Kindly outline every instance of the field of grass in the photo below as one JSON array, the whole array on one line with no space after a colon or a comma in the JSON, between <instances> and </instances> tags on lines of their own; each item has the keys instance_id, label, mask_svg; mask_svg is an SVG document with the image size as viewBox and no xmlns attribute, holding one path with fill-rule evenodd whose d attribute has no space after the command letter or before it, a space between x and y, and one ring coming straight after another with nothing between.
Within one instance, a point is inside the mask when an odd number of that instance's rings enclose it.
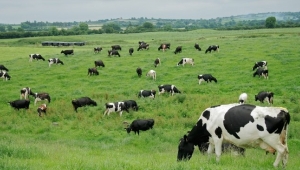
<instances>
[{"instance_id":1,"label":"field of grass","mask_svg":"<svg viewBox=\"0 0 300 170\"><path fill-rule=\"evenodd\" d=\"M204 109L213 105L237 102L239 94L243 92L248 93L248 103L263 106L269 106L254 100L254 95L263 90L274 92L274 106L286 107L290 112L292 119L289 129L288 140L290 154L287 169L300 169L300 164L298 160L300 153L300 92L299 60L300 28L286 29L231 31L199 30L188 32L166 32L131 34L112 34L46 37L39 37L19 39L0 40L0 63L9 68L10 81L1 81L0 96L0 169L12 170L21 169L70 169L75 170L102 169L127 169L134 170L147 169L151 170L172 169L176 170L197 169L273 169L274 155L266 155L262 149L247 149L244 157L229 153L223 154L220 163L216 163L214 156L210 158L206 155L201 155L197 148L190 162L176 162L178 140L194 125ZM38 105L34 106L32 97L29 110L14 110L9 106L8 101L19 99L22 87L31 87L33 92L48 92L53 100L48 105L47 115L39 117L36 110ZM121 118L118 113L113 113L109 116L103 116L105 102L114 102L129 99L136 100L141 109L137 112L124 113ZM145 132L141 132L139 136L132 133L128 135L124 129L124 121L130 122L137 118L155 118L155 124L153 129ZM159 84L175 84L182 93L171 96L167 94L159 95L154 99L138 98L137 93L143 89L148 90L153 89L157 90ZM73 109L70 100L88 95L97 102L98 106L79 108L77 114ZM252 76L254 63L262 60L268 60L269 80ZM87 41L87 46L57 47L41 47L41 41ZM48 61L37 61L29 62L30 53L39 53L46 59L58 57L66 64L48 66ZM94 61L102 59L107 67L98 69L100 76L87 76L87 69L94 66ZM198 85L197 74L211 73L218 79L218 83L204 83ZM121 57L108 57L107 52L111 45L119 44L122 48ZM182 57L190 57L195 59L195 65L176 66ZM136 51L139 41L144 41L150 44L150 50ZM164 52L156 50L162 42L171 42L171 49ZM217 43L220 47L220 51L205 54L206 47ZM152 68L158 73L156 82L145 75ZM59 52L66 49L74 49L75 55L66 57ZM98 54L94 54L93 49L96 45L103 47L103 51ZM135 71L140 66L143 70L143 76L139 79ZM163 63L154 69L154 60L159 57ZM182 53L176 54L172 53L178 45L183 47ZM203 51L196 51L193 46L198 42ZM131 46L136 50L131 57L127 51Z\"/></svg>"}]
</instances>

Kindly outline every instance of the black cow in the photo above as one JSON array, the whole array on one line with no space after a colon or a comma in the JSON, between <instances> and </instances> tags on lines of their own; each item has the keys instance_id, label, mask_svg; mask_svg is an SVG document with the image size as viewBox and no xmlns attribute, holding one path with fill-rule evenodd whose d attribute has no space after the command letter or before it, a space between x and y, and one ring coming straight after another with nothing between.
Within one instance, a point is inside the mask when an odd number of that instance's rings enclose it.
<instances>
[{"instance_id":1,"label":"black cow","mask_svg":"<svg viewBox=\"0 0 300 170\"><path fill-rule=\"evenodd\" d=\"M164 52L166 49L170 49L170 43L164 43L166 44L162 44L158 47L158 51L162 49Z\"/></svg>"},{"instance_id":2,"label":"black cow","mask_svg":"<svg viewBox=\"0 0 300 170\"><path fill-rule=\"evenodd\" d=\"M43 104L39 106L37 110L38 113L41 118L41 114L43 113L46 114L47 106L46 104Z\"/></svg>"},{"instance_id":3,"label":"black cow","mask_svg":"<svg viewBox=\"0 0 300 170\"><path fill-rule=\"evenodd\" d=\"M49 94L44 92L40 93L34 93L35 100L34 103L35 106L38 101L46 100L50 103L51 102L51 98Z\"/></svg>"},{"instance_id":4,"label":"black cow","mask_svg":"<svg viewBox=\"0 0 300 170\"><path fill-rule=\"evenodd\" d=\"M263 67L267 66L267 61L258 61L260 62L256 62L253 67L253 71L258 68L261 67L265 68Z\"/></svg>"},{"instance_id":5,"label":"black cow","mask_svg":"<svg viewBox=\"0 0 300 170\"><path fill-rule=\"evenodd\" d=\"M112 55L116 56L116 55L120 57L120 55L118 51L116 50L108 50L108 56L114 56Z\"/></svg>"},{"instance_id":6,"label":"black cow","mask_svg":"<svg viewBox=\"0 0 300 170\"><path fill-rule=\"evenodd\" d=\"M143 41L140 41L138 42L139 46L143 44L147 44L147 43Z\"/></svg>"},{"instance_id":7,"label":"black cow","mask_svg":"<svg viewBox=\"0 0 300 170\"><path fill-rule=\"evenodd\" d=\"M154 119L138 119L134 120L130 125L127 126L129 127L125 128L128 134L132 131L138 134L139 136L139 131L142 130L142 131L146 131L153 128L154 124Z\"/></svg>"},{"instance_id":8,"label":"black cow","mask_svg":"<svg viewBox=\"0 0 300 170\"><path fill-rule=\"evenodd\" d=\"M3 78L3 80L7 80L6 81L11 79L11 76L5 71L0 71L0 78Z\"/></svg>"},{"instance_id":9,"label":"black cow","mask_svg":"<svg viewBox=\"0 0 300 170\"><path fill-rule=\"evenodd\" d=\"M111 46L112 50L121 50L121 46L119 45L115 45Z\"/></svg>"},{"instance_id":10,"label":"black cow","mask_svg":"<svg viewBox=\"0 0 300 170\"><path fill-rule=\"evenodd\" d=\"M74 55L74 50L73 49L71 50L62 50L61 53L62 53L66 56L69 55Z\"/></svg>"},{"instance_id":11,"label":"black cow","mask_svg":"<svg viewBox=\"0 0 300 170\"><path fill-rule=\"evenodd\" d=\"M132 55L134 51L134 49L133 48L129 48L129 54Z\"/></svg>"},{"instance_id":12,"label":"black cow","mask_svg":"<svg viewBox=\"0 0 300 170\"><path fill-rule=\"evenodd\" d=\"M72 100L72 104L74 108L74 109L77 113L77 108L90 105L95 106L97 106L97 103L95 101L88 97L80 97L82 98L74 99Z\"/></svg>"},{"instance_id":13,"label":"black cow","mask_svg":"<svg viewBox=\"0 0 300 170\"><path fill-rule=\"evenodd\" d=\"M123 101L125 105L125 106L127 109L128 111L131 107L134 111L138 111L139 107L137 104L138 103L134 100L125 100Z\"/></svg>"},{"instance_id":14,"label":"black cow","mask_svg":"<svg viewBox=\"0 0 300 170\"><path fill-rule=\"evenodd\" d=\"M138 75L138 77L141 77L142 73L142 70L139 66L136 70L136 71Z\"/></svg>"},{"instance_id":15,"label":"black cow","mask_svg":"<svg viewBox=\"0 0 300 170\"><path fill-rule=\"evenodd\" d=\"M88 68L88 75L92 76L93 75L99 75L99 73L97 69L98 68Z\"/></svg>"},{"instance_id":16,"label":"black cow","mask_svg":"<svg viewBox=\"0 0 300 170\"><path fill-rule=\"evenodd\" d=\"M33 93L30 87L25 87L21 89L20 92L20 99L25 98L23 99L28 99L30 94L31 95L34 97L35 97L35 93Z\"/></svg>"},{"instance_id":17,"label":"black cow","mask_svg":"<svg viewBox=\"0 0 300 170\"><path fill-rule=\"evenodd\" d=\"M138 49L136 50L139 51L144 49L148 50L149 48L149 44L145 44L147 43L139 45Z\"/></svg>"},{"instance_id":18,"label":"black cow","mask_svg":"<svg viewBox=\"0 0 300 170\"><path fill-rule=\"evenodd\" d=\"M53 64L59 64L64 65L64 64L60 59L56 58L50 58L49 60L48 58L49 66L49 67Z\"/></svg>"},{"instance_id":19,"label":"black cow","mask_svg":"<svg viewBox=\"0 0 300 170\"><path fill-rule=\"evenodd\" d=\"M8 69L3 65L0 65L0 71L4 71L8 72L10 70Z\"/></svg>"},{"instance_id":20,"label":"black cow","mask_svg":"<svg viewBox=\"0 0 300 170\"><path fill-rule=\"evenodd\" d=\"M156 93L156 91L154 90L140 90L138 94L139 99L141 97L146 97L153 98L154 100Z\"/></svg>"},{"instance_id":21,"label":"black cow","mask_svg":"<svg viewBox=\"0 0 300 170\"><path fill-rule=\"evenodd\" d=\"M274 93L272 92L260 91L262 92L260 92L256 95L255 96L255 101L257 101L257 100L261 102L261 103L265 103L264 102L265 99L269 104L273 104Z\"/></svg>"},{"instance_id":22,"label":"black cow","mask_svg":"<svg viewBox=\"0 0 300 170\"><path fill-rule=\"evenodd\" d=\"M94 53L98 53L102 51L102 47L94 47Z\"/></svg>"},{"instance_id":23,"label":"black cow","mask_svg":"<svg viewBox=\"0 0 300 170\"><path fill-rule=\"evenodd\" d=\"M202 81L206 81L207 83L213 81L216 83L217 83L217 79L210 74L201 74L203 75L198 75L198 79L199 85L200 85Z\"/></svg>"},{"instance_id":24,"label":"black cow","mask_svg":"<svg viewBox=\"0 0 300 170\"><path fill-rule=\"evenodd\" d=\"M30 54L29 57L29 61L32 62L32 60L38 60L36 61L41 60L45 61L45 59L39 54Z\"/></svg>"},{"instance_id":25,"label":"black cow","mask_svg":"<svg viewBox=\"0 0 300 170\"><path fill-rule=\"evenodd\" d=\"M211 45L206 49L205 53L210 52L213 50L214 51L219 51L219 45Z\"/></svg>"},{"instance_id":26,"label":"black cow","mask_svg":"<svg viewBox=\"0 0 300 170\"><path fill-rule=\"evenodd\" d=\"M101 60L96 60L98 61L94 61L95 67L95 68L99 66L99 67L103 66L101 67L105 67L105 65L103 61Z\"/></svg>"},{"instance_id":27,"label":"black cow","mask_svg":"<svg viewBox=\"0 0 300 170\"><path fill-rule=\"evenodd\" d=\"M263 67L259 67L253 74L253 76L254 78L257 74L259 77L259 79L262 75L265 79L268 79L268 70L266 65L263 69Z\"/></svg>"},{"instance_id":28,"label":"black cow","mask_svg":"<svg viewBox=\"0 0 300 170\"><path fill-rule=\"evenodd\" d=\"M156 67L160 64L161 64L160 58L157 58L156 60L155 58L154 65Z\"/></svg>"},{"instance_id":29,"label":"black cow","mask_svg":"<svg viewBox=\"0 0 300 170\"><path fill-rule=\"evenodd\" d=\"M29 100L21 99L19 100L17 100L8 102L14 109L18 110L23 108L25 109L29 109L30 100L29 102Z\"/></svg>"},{"instance_id":30,"label":"black cow","mask_svg":"<svg viewBox=\"0 0 300 170\"><path fill-rule=\"evenodd\" d=\"M194 48L199 51L201 51L201 49L198 43L195 43Z\"/></svg>"},{"instance_id":31,"label":"black cow","mask_svg":"<svg viewBox=\"0 0 300 170\"><path fill-rule=\"evenodd\" d=\"M167 92L171 93L172 97L175 93L181 93L177 88L175 85L165 84L167 85L159 85L158 88L159 90L159 94L161 94L165 92Z\"/></svg>"},{"instance_id":32,"label":"black cow","mask_svg":"<svg viewBox=\"0 0 300 170\"><path fill-rule=\"evenodd\" d=\"M181 53L182 51L182 46L178 46L177 48L176 46L176 50L175 48L174 54Z\"/></svg>"}]
</instances>

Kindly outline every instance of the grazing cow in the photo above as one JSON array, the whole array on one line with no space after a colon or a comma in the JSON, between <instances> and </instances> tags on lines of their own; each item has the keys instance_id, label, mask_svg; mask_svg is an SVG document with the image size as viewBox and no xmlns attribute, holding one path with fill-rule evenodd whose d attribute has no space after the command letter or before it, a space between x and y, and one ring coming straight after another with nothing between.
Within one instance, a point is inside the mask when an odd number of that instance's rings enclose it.
<instances>
[{"instance_id":1,"label":"grazing cow","mask_svg":"<svg viewBox=\"0 0 300 170\"><path fill-rule=\"evenodd\" d=\"M153 80L156 80L156 71L152 70L148 71L149 72L145 75L148 77L149 76L150 78L151 76Z\"/></svg>"},{"instance_id":2,"label":"grazing cow","mask_svg":"<svg viewBox=\"0 0 300 170\"><path fill-rule=\"evenodd\" d=\"M156 67L160 64L161 64L160 58L157 58L156 60L155 58L154 65Z\"/></svg>"},{"instance_id":3,"label":"grazing cow","mask_svg":"<svg viewBox=\"0 0 300 170\"><path fill-rule=\"evenodd\" d=\"M95 68L99 66L99 67L103 66L101 67L105 67L105 65L103 61L101 60L96 60L98 61L94 61L95 67Z\"/></svg>"},{"instance_id":4,"label":"grazing cow","mask_svg":"<svg viewBox=\"0 0 300 170\"><path fill-rule=\"evenodd\" d=\"M258 61L260 62L256 62L253 67L253 71L258 68L261 67L265 68L263 67L267 66L267 61Z\"/></svg>"},{"instance_id":5,"label":"grazing cow","mask_svg":"<svg viewBox=\"0 0 300 170\"><path fill-rule=\"evenodd\" d=\"M0 71L4 71L8 72L9 71L4 65L0 65Z\"/></svg>"},{"instance_id":6,"label":"grazing cow","mask_svg":"<svg viewBox=\"0 0 300 170\"><path fill-rule=\"evenodd\" d=\"M147 44L147 43L143 41L139 41L138 43L139 45L146 44Z\"/></svg>"},{"instance_id":7,"label":"grazing cow","mask_svg":"<svg viewBox=\"0 0 300 170\"><path fill-rule=\"evenodd\" d=\"M210 74L201 74L203 75L198 75L198 79L199 85L200 85L202 81L206 81L207 83L213 81L216 83L217 83L217 79Z\"/></svg>"},{"instance_id":8,"label":"grazing cow","mask_svg":"<svg viewBox=\"0 0 300 170\"><path fill-rule=\"evenodd\" d=\"M154 90L140 90L138 94L139 99L141 97L146 97L153 98L154 100L156 93L156 91Z\"/></svg>"},{"instance_id":9,"label":"grazing cow","mask_svg":"<svg viewBox=\"0 0 300 170\"><path fill-rule=\"evenodd\" d=\"M142 70L139 66L136 70L136 71L138 75L138 77L141 77L142 73Z\"/></svg>"},{"instance_id":10,"label":"grazing cow","mask_svg":"<svg viewBox=\"0 0 300 170\"><path fill-rule=\"evenodd\" d=\"M88 68L88 75L92 76L93 75L99 75L99 73L97 69L98 68Z\"/></svg>"},{"instance_id":11,"label":"grazing cow","mask_svg":"<svg viewBox=\"0 0 300 170\"><path fill-rule=\"evenodd\" d=\"M194 63L194 59L192 58L183 58L178 62L177 66L181 65L184 66L186 64L191 64L193 67Z\"/></svg>"},{"instance_id":12,"label":"grazing cow","mask_svg":"<svg viewBox=\"0 0 300 170\"><path fill-rule=\"evenodd\" d=\"M158 51L162 49L164 52L166 49L170 49L170 43L164 43L166 44L162 44L158 47Z\"/></svg>"},{"instance_id":13,"label":"grazing cow","mask_svg":"<svg viewBox=\"0 0 300 170\"><path fill-rule=\"evenodd\" d=\"M201 51L201 49L198 43L195 43L194 48L199 51Z\"/></svg>"},{"instance_id":14,"label":"grazing cow","mask_svg":"<svg viewBox=\"0 0 300 170\"><path fill-rule=\"evenodd\" d=\"M131 57L134 51L134 49L133 48L129 48L129 53Z\"/></svg>"},{"instance_id":15,"label":"grazing cow","mask_svg":"<svg viewBox=\"0 0 300 170\"><path fill-rule=\"evenodd\" d=\"M116 56L116 55L120 57L120 55L118 51L116 50L108 50L108 56Z\"/></svg>"},{"instance_id":16,"label":"grazing cow","mask_svg":"<svg viewBox=\"0 0 300 170\"><path fill-rule=\"evenodd\" d=\"M241 104L245 104L245 102L246 102L248 97L247 93L242 93L241 95L240 93L239 100L240 105Z\"/></svg>"},{"instance_id":17,"label":"grazing cow","mask_svg":"<svg viewBox=\"0 0 300 170\"><path fill-rule=\"evenodd\" d=\"M29 97L29 95L35 96L35 93L32 92L30 87L25 87L21 89L20 92L20 99L25 98L23 99L28 99Z\"/></svg>"},{"instance_id":18,"label":"grazing cow","mask_svg":"<svg viewBox=\"0 0 300 170\"><path fill-rule=\"evenodd\" d=\"M209 142L208 154L211 154L214 150L216 154L216 161L219 162L222 150L221 149L222 143L230 143L242 148L253 147L260 147L265 150L276 150L277 156L273 166L277 167L282 158L284 168L287 163L288 159L287 132L290 121L290 115L287 109L279 107L262 107L253 105L233 103L235 104L230 104L215 106L205 109L202 113L196 124L185 138L185 142L179 148L177 157L179 161L184 157L180 155L188 155L186 148L187 144L199 145L200 144ZM190 158L193 155L189 155Z\"/></svg>"},{"instance_id":19,"label":"grazing cow","mask_svg":"<svg viewBox=\"0 0 300 170\"><path fill-rule=\"evenodd\" d=\"M206 49L205 53L210 52L211 53L212 49L214 51L218 51L219 53L219 45L211 45Z\"/></svg>"},{"instance_id":20,"label":"grazing cow","mask_svg":"<svg viewBox=\"0 0 300 170\"><path fill-rule=\"evenodd\" d=\"M71 50L62 50L61 53L62 53L66 56L69 55L74 55L74 50L73 49Z\"/></svg>"},{"instance_id":21,"label":"grazing cow","mask_svg":"<svg viewBox=\"0 0 300 170\"><path fill-rule=\"evenodd\" d=\"M41 118L41 114L43 113L46 114L47 106L46 104L43 104L39 106L37 110L38 113Z\"/></svg>"},{"instance_id":22,"label":"grazing cow","mask_svg":"<svg viewBox=\"0 0 300 170\"><path fill-rule=\"evenodd\" d=\"M32 62L32 60L38 60L36 61L41 60L45 61L45 59L39 54L30 54L29 57L30 58L29 61Z\"/></svg>"},{"instance_id":23,"label":"grazing cow","mask_svg":"<svg viewBox=\"0 0 300 170\"><path fill-rule=\"evenodd\" d=\"M30 100L29 102L29 100L21 99L19 100L17 100L8 102L11 106L12 107L17 110L24 108L25 109L29 109Z\"/></svg>"},{"instance_id":24,"label":"grazing cow","mask_svg":"<svg viewBox=\"0 0 300 170\"><path fill-rule=\"evenodd\" d=\"M49 67L53 64L59 64L64 65L64 64L60 59L56 58L51 58L47 61L49 62Z\"/></svg>"},{"instance_id":25,"label":"grazing cow","mask_svg":"<svg viewBox=\"0 0 300 170\"><path fill-rule=\"evenodd\" d=\"M261 102L262 103L264 103L265 100L266 102L267 100L268 104L273 104L274 93L272 92L260 91L262 92L260 92L256 95L255 96L255 101L257 101L257 100Z\"/></svg>"},{"instance_id":26,"label":"grazing cow","mask_svg":"<svg viewBox=\"0 0 300 170\"><path fill-rule=\"evenodd\" d=\"M97 106L97 103L95 101L88 97L80 97L82 98L74 99L72 100L72 104L74 108L74 109L77 113L77 110L79 107L90 106L88 105Z\"/></svg>"},{"instance_id":27,"label":"grazing cow","mask_svg":"<svg viewBox=\"0 0 300 170\"><path fill-rule=\"evenodd\" d=\"M126 127L128 128L125 128L128 134L132 131L138 134L139 136L139 131L142 130L142 131L146 131L153 128L154 124L154 119L137 119L135 120L134 120L131 124ZM128 122L123 122L126 123Z\"/></svg>"},{"instance_id":28,"label":"grazing cow","mask_svg":"<svg viewBox=\"0 0 300 170\"><path fill-rule=\"evenodd\" d=\"M47 93L43 92L41 93L34 93L35 100L34 103L35 106L38 101L47 100L50 104L51 100L50 95Z\"/></svg>"},{"instance_id":29,"label":"grazing cow","mask_svg":"<svg viewBox=\"0 0 300 170\"><path fill-rule=\"evenodd\" d=\"M94 47L94 53L98 53L102 51L102 47Z\"/></svg>"},{"instance_id":30,"label":"grazing cow","mask_svg":"<svg viewBox=\"0 0 300 170\"><path fill-rule=\"evenodd\" d=\"M3 82L5 79L6 81L11 79L11 76L5 71L0 71L0 77L3 78Z\"/></svg>"},{"instance_id":31,"label":"grazing cow","mask_svg":"<svg viewBox=\"0 0 300 170\"><path fill-rule=\"evenodd\" d=\"M138 103L134 100L125 100L123 101L125 106L127 109L128 111L131 107L134 111L138 111L139 107L137 104Z\"/></svg>"},{"instance_id":32,"label":"grazing cow","mask_svg":"<svg viewBox=\"0 0 300 170\"><path fill-rule=\"evenodd\" d=\"M115 112L119 112L120 116L122 116L122 112L125 110L128 114L129 112L124 102L110 102L112 103L107 103L105 104L106 108L105 112L104 113L104 117L107 114L109 117L110 113Z\"/></svg>"},{"instance_id":33,"label":"grazing cow","mask_svg":"<svg viewBox=\"0 0 300 170\"><path fill-rule=\"evenodd\" d=\"M263 69L263 67L259 67L253 74L253 76L254 78L257 74L259 78L262 76L266 79L268 79L268 70L266 65Z\"/></svg>"},{"instance_id":34,"label":"grazing cow","mask_svg":"<svg viewBox=\"0 0 300 170\"><path fill-rule=\"evenodd\" d=\"M138 49L136 50L138 51L142 50L146 49L144 50L149 50L149 44L145 44L147 43L139 45Z\"/></svg>"},{"instance_id":35,"label":"grazing cow","mask_svg":"<svg viewBox=\"0 0 300 170\"><path fill-rule=\"evenodd\" d=\"M177 48L176 46L176 50L175 48L174 54L181 53L182 51L182 46L178 46Z\"/></svg>"},{"instance_id":36,"label":"grazing cow","mask_svg":"<svg viewBox=\"0 0 300 170\"><path fill-rule=\"evenodd\" d=\"M175 85L165 84L167 85L159 85L158 87L159 91L159 95L160 94L167 92L171 93L172 97L175 93L181 93L181 91L179 91Z\"/></svg>"},{"instance_id":37,"label":"grazing cow","mask_svg":"<svg viewBox=\"0 0 300 170\"><path fill-rule=\"evenodd\" d=\"M121 50L121 46L119 45L115 45L111 46L112 50Z\"/></svg>"}]
</instances>

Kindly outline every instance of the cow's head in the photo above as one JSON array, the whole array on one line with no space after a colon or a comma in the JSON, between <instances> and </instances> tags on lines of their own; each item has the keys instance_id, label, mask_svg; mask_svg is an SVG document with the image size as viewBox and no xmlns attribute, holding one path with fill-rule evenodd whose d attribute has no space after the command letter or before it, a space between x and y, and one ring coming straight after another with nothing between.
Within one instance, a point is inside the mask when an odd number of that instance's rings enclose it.
<instances>
[{"instance_id":1,"label":"cow's head","mask_svg":"<svg viewBox=\"0 0 300 170\"><path fill-rule=\"evenodd\" d=\"M179 142L178 148L177 161L185 160L189 160L192 156L194 151L194 144L188 142L187 135L184 135L183 138L180 139Z\"/></svg>"},{"instance_id":2,"label":"cow's head","mask_svg":"<svg viewBox=\"0 0 300 170\"><path fill-rule=\"evenodd\" d=\"M181 65L182 63L183 65L183 59L182 59L178 62L177 66Z\"/></svg>"}]
</instances>

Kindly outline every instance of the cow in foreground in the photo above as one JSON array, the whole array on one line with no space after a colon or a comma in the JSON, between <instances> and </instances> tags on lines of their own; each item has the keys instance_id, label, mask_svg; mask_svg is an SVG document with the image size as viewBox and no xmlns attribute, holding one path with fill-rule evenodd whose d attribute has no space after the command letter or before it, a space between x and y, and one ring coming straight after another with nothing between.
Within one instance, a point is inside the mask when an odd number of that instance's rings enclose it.
<instances>
[{"instance_id":1,"label":"cow in foreground","mask_svg":"<svg viewBox=\"0 0 300 170\"><path fill-rule=\"evenodd\" d=\"M219 53L219 45L211 45L206 49L205 53L210 52L211 54L211 51L218 51Z\"/></svg>"},{"instance_id":2,"label":"cow in foreground","mask_svg":"<svg viewBox=\"0 0 300 170\"><path fill-rule=\"evenodd\" d=\"M241 95L240 93L239 100L240 105L241 104L245 104L245 102L246 102L248 97L247 93L242 93Z\"/></svg>"},{"instance_id":3,"label":"cow in foreground","mask_svg":"<svg viewBox=\"0 0 300 170\"><path fill-rule=\"evenodd\" d=\"M279 107L262 107L253 105L234 103L235 104L230 104L215 106L205 109L202 113L196 124L185 138L185 142L178 149L177 160L183 160L183 155L188 155L189 159L193 156L188 154L186 148L190 145L197 145L209 142L208 154L211 154L214 149L216 156L216 161L219 162L222 150L221 149L222 143L231 143L239 147L245 148L250 147L260 147L267 151L277 151L277 156L273 164L276 168L282 159L283 167L285 167L288 161L288 156L287 135L288 125L290 122L290 115L287 109Z\"/></svg>"},{"instance_id":4,"label":"cow in foreground","mask_svg":"<svg viewBox=\"0 0 300 170\"><path fill-rule=\"evenodd\" d=\"M29 95L35 96L35 93L33 93L30 87L25 87L21 89L20 92L20 99L25 98L23 99L28 99L29 97Z\"/></svg>"},{"instance_id":5,"label":"cow in foreground","mask_svg":"<svg viewBox=\"0 0 300 170\"><path fill-rule=\"evenodd\" d=\"M62 53L66 56L69 55L74 55L74 50L73 49L71 50L62 50L61 53Z\"/></svg>"},{"instance_id":6,"label":"cow in foreground","mask_svg":"<svg viewBox=\"0 0 300 170\"><path fill-rule=\"evenodd\" d=\"M0 71L4 71L8 72L10 70L8 69L3 65L0 65Z\"/></svg>"},{"instance_id":7,"label":"cow in foreground","mask_svg":"<svg viewBox=\"0 0 300 170\"><path fill-rule=\"evenodd\" d=\"M140 130L142 131L146 131L153 128L154 124L154 119L137 119L135 120L131 123L131 124L126 127L128 128L125 128L128 134L132 131L138 134L139 136L139 132ZM123 123L127 124L129 123L125 122Z\"/></svg>"},{"instance_id":8,"label":"cow in foreground","mask_svg":"<svg viewBox=\"0 0 300 170\"><path fill-rule=\"evenodd\" d=\"M95 101L88 97L80 97L82 98L74 99L72 100L72 104L75 111L77 112L77 109L80 107L89 106L89 105L93 106L97 106L97 103Z\"/></svg>"},{"instance_id":9,"label":"cow in foreground","mask_svg":"<svg viewBox=\"0 0 300 170\"><path fill-rule=\"evenodd\" d=\"M94 47L94 52L95 54L101 52L102 51L102 47Z\"/></svg>"},{"instance_id":10,"label":"cow in foreground","mask_svg":"<svg viewBox=\"0 0 300 170\"><path fill-rule=\"evenodd\" d=\"M98 68L88 68L88 75L92 76L93 75L99 75L99 73L97 69Z\"/></svg>"},{"instance_id":11,"label":"cow in foreground","mask_svg":"<svg viewBox=\"0 0 300 170\"><path fill-rule=\"evenodd\" d=\"M194 59L192 58L182 58L177 64L177 66L181 65L184 66L186 64L191 64L193 67L194 63Z\"/></svg>"},{"instance_id":12,"label":"cow in foreground","mask_svg":"<svg viewBox=\"0 0 300 170\"><path fill-rule=\"evenodd\" d=\"M118 51L116 50L108 50L108 56L116 56L120 57L120 55Z\"/></svg>"},{"instance_id":13,"label":"cow in foreground","mask_svg":"<svg viewBox=\"0 0 300 170\"><path fill-rule=\"evenodd\" d=\"M125 106L127 109L128 111L131 107L134 111L138 111L139 107L136 101L134 100L125 100L123 101Z\"/></svg>"},{"instance_id":14,"label":"cow in foreground","mask_svg":"<svg viewBox=\"0 0 300 170\"><path fill-rule=\"evenodd\" d=\"M45 61L45 59L41 56L43 55L37 54L30 54L29 57L29 61L32 62L32 60L38 60L36 61L41 60Z\"/></svg>"},{"instance_id":15,"label":"cow in foreground","mask_svg":"<svg viewBox=\"0 0 300 170\"><path fill-rule=\"evenodd\" d=\"M12 107L17 110L22 109L29 109L30 100L29 102L29 100L21 99L20 100L16 100L8 102L10 105Z\"/></svg>"},{"instance_id":16,"label":"cow in foreground","mask_svg":"<svg viewBox=\"0 0 300 170\"><path fill-rule=\"evenodd\" d=\"M110 103L106 103L105 105L106 109L104 113L104 117L106 115L108 115L109 117L110 113L115 112L119 112L120 116L122 116L123 111L126 111L128 114L129 112L124 102L112 102Z\"/></svg>"},{"instance_id":17,"label":"cow in foreground","mask_svg":"<svg viewBox=\"0 0 300 170\"><path fill-rule=\"evenodd\" d=\"M0 71L0 77L3 78L3 82L5 79L6 81L11 79L11 76L5 71Z\"/></svg>"},{"instance_id":18,"label":"cow in foreground","mask_svg":"<svg viewBox=\"0 0 300 170\"><path fill-rule=\"evenodd\" d=\"M176 50L175 48L174 54L181 53L182 51L182 46L178 46L177 48L176 46Z\"/></svg>"},{"instance_id":19,"label":"cow in foreground","mask_svg":"<svg viewBox=\"0 0 300 170\"><path fill-rule=\"evenodd\" d=\"M255 62L254 66L253 67L253 71L258 68L260 67L265 68L263 67L267 66L267 61L258 61L260 62Z\"/></svg>"},{"instance_id":20,"label":"cow in foreground","mask_svg":"<svg viewBox=\"0 0 300 170\"><path fill-rule=\"evenodd\" d=\"M156 58L158 59L155 59L154 64L155 68L156 67L161 64L160 58Z\"/></svg>"},{"instance_id":21,"label":"cow in foreground","mask_svg":"<svg viewBox=\"0 0 300 170\"><path fill-rule=\"evenodd\" d=\"M42 113L46 114L47 106L46 104L43 104L39 106L37 110L39 116L41 117Z\"/></svg>"},{"instance_id":22,"label":"cow in foreground","mask_svg":"<svg viewBox=\"0 0 300 170\"><path fill-rule=\"evenodd\" d=\"M142 73L142 70L139 66L136 70L136 72L138 75L138 77L141 77Z\"/></svg>"},{"instance_id":23,"label":"cow in foreground","mask_svg":"<svg viewBox=\"0 0 300 170\"><path fill-rule=\"evenodd\" d=\"M153 80L156 80L156 71L152 70L148 71L149 72L145 75L148 77L149 76L150 78L151 76Z\"/></svg>"},{"instance_id":24,"label":"cow in foreground","mask_svg":"<svg viewBox=\"0 0 300 170\"><path fill-rule=\"evenodd\" d=\"M273 104L274 93L272 92L260 91L262 92L260 92L256 95L255 96L255 101L261 101L259 102L264 103L265 100L266 102L267 100L268 104Z\"/></svg>"},{"instance_id":25,"label":"cow in foreground","mask_svg":"<svg viewBox=\"0 0 300 170\"><path fill-rule=\"evenodd\" d=\"M95 67L95 68L98 67L102 67L100 66L105 67L105 65L103 61L101 60L96 60L98 61L94 61Z\"/></svg>"},{"instance_id":26,"label":"cow in foreground","mask_svg":"<svg viewBox=\"0 0 300 170\"><path fill-rule=\"evenodd\" d=\"M165 85L159 85L158 87L159 91L159 95L160 94L167 92L171 93L171 97L172 96L176 93L181 93L181 91L179 91L175 85L167 84Z\"/></svg>"},{"instance_id":27,"label":"cow in foreground","mask_svg":"<svg viewBox=\"0 0 300 170\"><path fill-rule=\"evenodd\" d=\"M141 97L145 97L143 98L147 97L152 98L154 99L156 94L156 91L154 90L140 90L138 94L139 99Z\"/></svg>"},{"instance_id":28,"label":"cow in foreground","mask_svg":"<svg viewBox=\"0 0 300 170\"><path fill-rule=\"evenodd\" d=\"M201 49L198 43L195 43L194 48L199 51L201 51Z\"/></svg>"},{"instance_id":29,"label":"cow in foreground","mask_svg":"<svg viewBox=\"0 0 300 170\"><path fill-rule=\"evenodd\" d=\"M34 93L35 100L34 103L35 106L38 101L47 100L49 104L51 102L51 98L49 94L44 92L40 93Z\"/></svg>"},{"instance_id":30,"label":"cow in foreground","mask_svg":"<svg viewBox=\"0 0 300 170\"><path fill-rule=\"evenodd\" d=\"M129 48L129 53L131 57L134 51L134 49L133 48Z\"/></svg>"},{"instance_id":31,"label":"cow in foreground","mask_svg":"<svg viewBox=\"0 0 300 170\"><path fill-rule=\"evenodd\" d=\"M49 67L53 64L59 64L64 65L64 63L58 58L50 58L49 60L48 58L49 66Z\"/></svg>"},{"instance_id":32,"label":"cow in foreground","mask_svg":"<svg viewBox=\"0 0 300 170\"><path fill-rule=\"evenodd\" d=\"M206 81L207 83L213 81L216 83L217 83L217 79L213 76L210 74L200 74L202 75L198 75L198 81L199 85L200 85L202 81Z\"/></svg>"}]
</instances>

